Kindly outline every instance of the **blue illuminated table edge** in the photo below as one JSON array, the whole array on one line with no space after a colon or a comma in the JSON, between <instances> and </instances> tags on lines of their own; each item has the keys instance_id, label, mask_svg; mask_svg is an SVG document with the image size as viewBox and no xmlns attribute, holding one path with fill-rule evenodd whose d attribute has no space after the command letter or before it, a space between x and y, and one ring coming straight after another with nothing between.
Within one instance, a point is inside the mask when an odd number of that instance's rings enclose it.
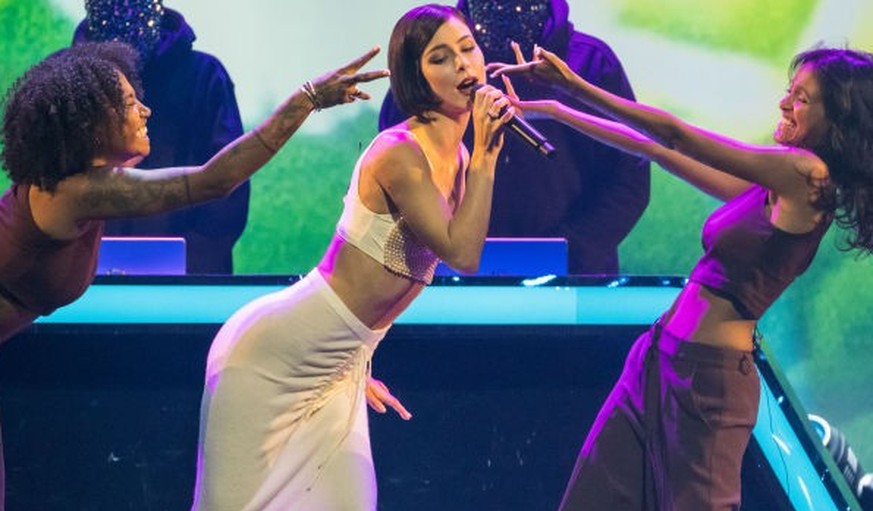
<instances>
[{"instance_id":1,"label":"blue illuminated table edge","mask_svg":"<svg viewBox=\"0 0 873 511\"><path fill-rule=\"evenodd\" d=\"M776 362L767 344L763 342L755 353L755 363L762 380L759 410L752 438L767 459L786 496L796 511L863 511L860 504L841 473L834 460L812 428L802 403L792 389L784 373ZM775 473L780 466L787 472L781 478ZM830 501L823 500L818 492L824 492L830 497ZM794 447L799 447L803 456L794 456ZM791 475L787 466L791 466Z\"/></svg>"},{"instance_id":2,"label":"blue illuminated table edge","mask_svg":"<svg viewBox=\"0 0 873 511\"><path fill-rule=\"evenodd\" d=\"M397 320L397 324L467 324L585 325L650 324L672 301L686 280L681 276L583 276L561 277L549 275L536 277L437 277ZM284 290L302 277L298 275L239 276L102 276L75 302L37 320L35 327L43 330L51 325L198 324L221 324L234 312L249 302L267 294ZM620 306L629 302L630 307Z\"/></svg>"},{"instance_id":3,"label":"blue illuminated table edge","mask_svg":"<svg viewBox=\"0 0 873 511\"><path fill-rule=\"evenodd\" d=\"M578 274L572 275L481 276L435 276L430 286L526 286L535 280L551 286L650 287L681 287L688 281L685 275L637 274ZM188 275L96 275L92 285L159 285L176 284L199 285L289 285L303 278L307 274L246 274L224 275L215 274L205 275L192 274Z\"/></svg>"}]
</instances>

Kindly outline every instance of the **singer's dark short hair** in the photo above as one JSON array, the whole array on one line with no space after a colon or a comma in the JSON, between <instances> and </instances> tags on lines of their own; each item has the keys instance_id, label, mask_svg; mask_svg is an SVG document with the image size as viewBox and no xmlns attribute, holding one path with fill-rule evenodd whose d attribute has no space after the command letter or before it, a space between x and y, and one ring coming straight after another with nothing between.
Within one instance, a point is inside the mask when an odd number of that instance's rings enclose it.
<instances>
[{"instance_id":1,"label":"singer's dark short hair","mask_svg":"<svg viewBox=\"0 0 873 511\"><path fill-rule=\"evenodd\" d=\"M421 71L421 56L427 45L441 26L454 17L467 24L466 18L457 8L435 4L428 4L412 9L402 16L394 26L389 45L388 56L391 90L396 101L403 111L415 117L424 124L431 120L424 114L437 108L441 102L431 88Z\"/></svg>"}]
</instances>

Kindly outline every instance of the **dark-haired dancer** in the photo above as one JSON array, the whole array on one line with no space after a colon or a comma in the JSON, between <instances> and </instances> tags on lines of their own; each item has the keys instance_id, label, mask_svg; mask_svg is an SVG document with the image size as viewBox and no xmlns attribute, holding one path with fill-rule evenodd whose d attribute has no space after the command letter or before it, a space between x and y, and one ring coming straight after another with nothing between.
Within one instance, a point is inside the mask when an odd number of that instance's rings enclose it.
<instances>
[{"instance_id":1,"label":"dark-haired dancer","mask_svg":"<svg viewBox=\"0 0 873 511\"><path fill-rule=\"evenodd\" d=\"M561 510L724 510L740 508L740 464L757 416L760 383L751 357L757 320L796 277L807 268L832 220L847 230L847 246L869 255L873 246L873 54L843 49L815 49L798 55L793 61L791 85L779 105L783 115L774 132L775 146L754 146L697 128L666 112L609 94L578 77L555 54L536 48L533 61L527 64L515 46L520 65L494 65L495 74L519 74L557 86L619 122L612 122L579 112L553 101L517 101L522 110L547 114L606 143L649 159L726 203L709 217L702 232L705 251L673 305L633 346L621 376L596 419L580 453L562 503Z\"/></svg>"},{"instance_id":2,"label":"dark-haired dancer","mask_svg":"<svg viewBox=\"0 0 873 511\"><path fill-rule=\"evenodd\" d=\"M355 167L335 235L318 267L293 286L250 303L231 317L217 335L209 352L202 412L199 470L194 508L198 510L375 510L377 490L367 422L366 399L378 410L388 404L406 418L410 416L383 387L368 380L371 355L391 324L431 281L438 258L460 271L476 271L487 230L496 162L503 140L500 129L513 115L508 100L499 90L485 85L470 98L475 85L485 83L484 57L460 12L448 6L428 5L408 11L394 26L388 54L392 91L405 110L414 116L376 136ZM471 117L475 134L471 155L461 140Z\"/></svg>"},{"instance_id":3,"label":"dark-haired dancer","mask_svg":"<svg viewBox=\"0 0 873 511\"><path fill-rule=\"evenodd\" d=\"M357 73L379 50L375 48L349 64L319 78L293 93L270 117L250 133L243 135L201 166L168 168L145 171L129 168L150 152L146 124L151 111L138 100L135 51L124 43L87 43L57 52L30 68L8 91L3 128L3 165L13 183L0 199L0 344L35 320L78 298L93 280L103 226L106 219L166 212L226 195L266 163L317 107L327 107L370 97L356 88L358 83L386 76L386 70Z\"/></svg>"}]
</instances>

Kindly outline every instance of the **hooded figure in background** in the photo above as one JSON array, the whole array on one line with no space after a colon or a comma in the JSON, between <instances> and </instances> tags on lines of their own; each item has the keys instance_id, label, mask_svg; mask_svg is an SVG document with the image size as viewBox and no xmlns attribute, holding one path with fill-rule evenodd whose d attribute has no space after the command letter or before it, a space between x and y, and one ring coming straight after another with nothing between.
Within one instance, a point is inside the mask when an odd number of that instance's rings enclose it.
<instances>
[{"instance_id":1,"label":"hooded figure in background","mask_svg":"<svg viewBox=\"0 0 873 511\"><path fill-rule=\"evenodd\" d=\"M557 149L552 159L545 158L518 137L507 135L497 168L489 235L493 237L562 237L567 239L569 250L568 271L573 274L619 274L618 246L640 218L649 201L650 178L648 161L627 155L597 142L558 122L528 119ZM516 62L508 41L515 40L527 55L535 44L558 54L578 74L596 85L625 98L636 99L619 60L606 43L592 36L575 31L569 19L569 7L566 0L460 0L457 6L467 17L488 62ZM591 111L573 99L517 79L513 84L521 99L553 97L575 109ZM389 92L383 103L379 121L380 130L398 123L407 117L396 104ZM468 132L467 141L468 147L472 134Z\"/></svg>"},{"instance_id":2,"label":"hooded figure in background","mask_svg":"<svg viewBox=\"0 0 873 511\"><path fill-rule=\"evenodd\" d=\"M234 91L234 85L220 61L214 56L192 49L196 35L180 13L163 7L162 0L85 0L86 17L76 28L73 44L88 41L123 41L136 48L141 58L141 77L145 98L152 110L148 125L152 153L137 166L143 169L195 165L205 163L220 149L244 133ZM247 180L228 197L205 204L170 213L146 217L106 221L105 236L182 236L186 241L188 274L229 274L233 272L232 248L246 227L250 186Z\"/></svg>"}]
</instances>

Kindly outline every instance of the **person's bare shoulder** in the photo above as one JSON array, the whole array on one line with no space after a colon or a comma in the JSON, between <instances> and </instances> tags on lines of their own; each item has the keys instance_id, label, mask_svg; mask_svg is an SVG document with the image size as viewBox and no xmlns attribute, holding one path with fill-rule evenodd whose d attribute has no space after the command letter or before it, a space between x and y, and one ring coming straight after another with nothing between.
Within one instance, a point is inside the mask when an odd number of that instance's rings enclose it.
<instances>
[{"instance_id":1,"label":"person's bare shoulder","mask_svg":"<svg viewBox=\"0 0 873 511\"><path fill-rule=\"evenodd\" d=\"M409 179L428 171L427 160L418 142L410 131L402 130L390 130L380 134L371 147L363 162L363 168L370 172L382 183L399 179Z\"/></svg>"}]
</instances>

